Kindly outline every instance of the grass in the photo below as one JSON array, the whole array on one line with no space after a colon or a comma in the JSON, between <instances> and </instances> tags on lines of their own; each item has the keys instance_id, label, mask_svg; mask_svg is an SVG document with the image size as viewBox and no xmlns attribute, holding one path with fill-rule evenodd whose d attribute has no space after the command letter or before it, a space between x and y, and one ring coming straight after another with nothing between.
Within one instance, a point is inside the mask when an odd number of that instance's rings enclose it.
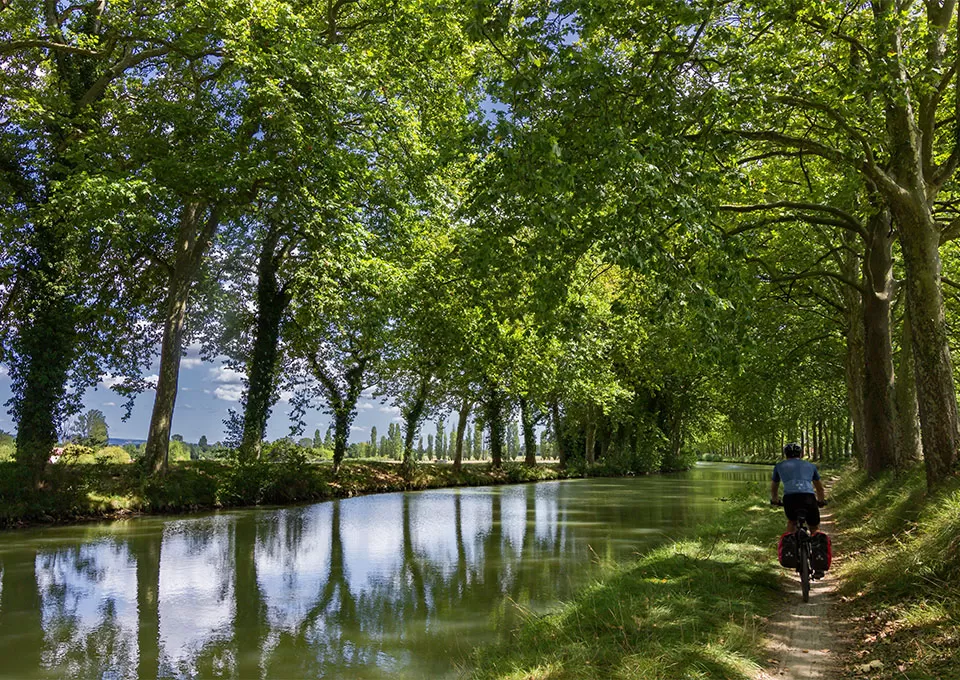
<instances>
[{"instance_id":1,"label":"grass","mask_svg":"<svg viewBox=\"0 0 960 680\"><path fill-rule=\"evenodd\" d=\"M746 680L754 677L762 657L762 624L779 600L780 592L774 547L782 522L780 514L755 502L761 491L752 490L752 499L733 500L715 522L689 538L644 554L633 565L609 565L603 578L558 611L542 617L531 614L506 643L479 651L473 677L484 680L641 679L685 680L702 679Z\"/></svg>"},{"instance_id":2,"label":"grass","mask_svg":"<svg viewBox=\"0 0 960 680\"><path fill-rule=\"evenodd\" d=\"M500 470L486 464L464 465L459 473L449 464L420 464L406 477L399 464L385 461L345 461L338 476L334 476L330 464L311 464L297 458L276 462L260 462L243 465L227 461L187 461L173 463L164 478L147 477L137 465L102 462L80 465L50 465L42 489L34 492L23 471L13 462L0 462L0 527L8 528L38 523L56 523L123 516L132 513L180 513L228 507L320 501L364 494L459 486L478 486L538 481L603 474L604 470L563 470L555 465L541 465L531 468L515 462L505 463Z\"/></svg>"},{"instance_id":3,"label":"grass","mask_svg":"<svg viewBox=\"0 0 960 680\"><path fill-rule=\"evenodd\" d=\"M890 475L869 483L862 472L849 472L834 486L833 497L837 501L836 520L841 532L845 557L839 569L842 613L851 623L851 647L846 660L849 667L875 660L884 662L883 669L870 675L874 678L923 679L960 678L960 605L960 479L955 478L931 495L927 492L922 467L899 475Z\"/></svg>"}]
</instances>

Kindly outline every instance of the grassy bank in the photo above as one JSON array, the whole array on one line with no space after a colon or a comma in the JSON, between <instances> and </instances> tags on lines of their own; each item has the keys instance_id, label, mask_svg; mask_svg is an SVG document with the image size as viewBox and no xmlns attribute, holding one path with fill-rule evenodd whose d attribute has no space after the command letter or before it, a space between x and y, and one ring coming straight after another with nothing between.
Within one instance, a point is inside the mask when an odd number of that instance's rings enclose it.
<instances>
[{"instance_id":1,"label":"grassy bank","mask_svg":"<svg viewBox=\"0 0 960 680\"><path fill-rule=\"evenodd\" d=\"M884 667L870 674L870 678L931 679L960 678L960 544L960 480L954 479L944 488L931 495L926 492L922 468L869 483L861 472L848 473L833 488L833 497L837 501L835 513L843 539L842 547L845 558L840 564L842 613L851 623L851 645L846 663L852 675L856 666L878 659Z\"/></svg>"},{"instance_id":2,"label":"grassy bank","mask_svg":"<svg viewBox=\"0 0 960 680\"><path fill-rule=\"evenodd\" d=\"M327 500L365 494L447 487L490 485L539 481L583 476L588 472L581 469L562 470L553 464L530 468L518 463L507 463L499 470L485 464L464 465L459 473L449 464L421 464L409 475L404 475L399 464L385 461L346 461L335 478L330 464L318 464L292 459L246 464L224 461L193 461L173 463L164 478L154 478L144 475L137 464L50 465L42 489L33 492L22 470L13 463L0 463L0 527L118 517L136 513L176 513L265 504L287 504ZM604 474L603 468L589 474Z\"/></svg>"},{"instance_id":3,"label":"grassy bank","mask_svg":"<svg viewBox=\"0 0 960 680\"><path fill-rule=\"evenodd\" d=\"M656 679L673 680L709 678L740 680L752 678L762 658L761 628L764 618L775 608L780 596L774 546L783 522L779 513L756 503L763 491L753 488L749 496L729 502L714 524L701 528L696 535L648 553L631 565L610 565L606 576L557 612L543 617L531 616L508 643L480 651L474 677L482 679Z\"/></svg>"}]
</instances>

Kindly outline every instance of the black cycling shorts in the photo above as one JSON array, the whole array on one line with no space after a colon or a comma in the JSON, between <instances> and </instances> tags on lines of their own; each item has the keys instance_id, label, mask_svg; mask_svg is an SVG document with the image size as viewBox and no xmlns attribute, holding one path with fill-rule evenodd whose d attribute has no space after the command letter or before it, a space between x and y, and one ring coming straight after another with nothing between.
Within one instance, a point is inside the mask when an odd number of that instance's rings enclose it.
<instances>
[{"instance_id":1,"label":"black cycling shorts","mask_svg":"<svg viewBox=\"0 0 960 680\"><path fill-rule=\"evenodd\" d=\"M816 495L805 493L783 495L783 505L785 513L788 519L795 521L798 517L798 513L802 511L805 515L808 526L816 526L820 524L820 513Z\"/></svg>"}]
</instances>

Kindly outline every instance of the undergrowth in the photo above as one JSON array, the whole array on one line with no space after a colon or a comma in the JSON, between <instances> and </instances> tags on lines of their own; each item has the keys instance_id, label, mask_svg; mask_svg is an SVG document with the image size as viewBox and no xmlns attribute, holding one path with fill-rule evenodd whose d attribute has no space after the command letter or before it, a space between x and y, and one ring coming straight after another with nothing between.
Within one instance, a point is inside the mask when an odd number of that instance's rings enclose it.
<instances>
[{"instance_id":1,"label":"undergrowth","mask_svg":"<svg viewBox=\"0 0 960 680\"><path fill-rule=\"evenodd\" d=\"M849 471L832 489L838 506L835 513L847 557L841 564L840 592L844 615L853 623L849 668L879 659L885 665L870 677L919 680L960 677L960 659L955 651L960 647L960 480L954 479L932 494L927 493L923 468L869 482L861 471Z\"/></svg>"},{"instance_id":2,"label":"undergrowth","mask_svg":"<svg viewBox=\"0 0 960 680\"><path fill-rule=\"evenodd\" d=\"M524 624L504 643L478 652L473 677L484 680L639 679L687 680L702 679L746 680L755 676L762 658L762 622L775 606L779 592L776 564L771 546L782 522L779 513L743 498L732 501L715 523L700 530L694 537L654 550L628 566L611 566L600 581L555 613L544 616L528 615Z\"/></svg>"},{"instance_id":3,"label":"undergrowth","mask_svg":"<svg viewBox=\"0 0 960 680\"><path fill-rule=\"evenodd\" d=\"M12 527L35 523L50 523L119 516L131 513L175 513L266 504L275 505L321 501L364 494L459 486L474 486L519 483L608 474L603 469L561 469L554 465L527 466L516 462L505 463L500 470L484 464L468 464L458 471L448 464L421 464L405 475L399 463L380 461L346 461L336 476L329 464L310 462L295 454L250 462L225 460L173 461L167 473L162 477L147 476L138 464L117 464L104 460L84 465L49 465L41 488L34 489L27 472L14 462L0 462L0 527Z\"/></svg>"}]
</instances>

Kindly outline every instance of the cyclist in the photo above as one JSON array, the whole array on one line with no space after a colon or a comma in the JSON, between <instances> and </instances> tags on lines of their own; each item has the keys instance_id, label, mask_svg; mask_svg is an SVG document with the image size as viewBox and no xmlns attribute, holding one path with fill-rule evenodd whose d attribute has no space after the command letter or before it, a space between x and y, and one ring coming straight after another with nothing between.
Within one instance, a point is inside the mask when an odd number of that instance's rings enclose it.
<instances>
[{"instance_id":1,"label":"cyclist","mask_svg":"<svg viewBox=\"0 0 960 680\"><path fill-rule=\"evenodd\" d=\"M824 487L821 482L817 466L801 459L803 453L799 444L791 442L785 445L783 451L785 459L776 464L772 475L771 490L771 504L777 505L779 501L778 489L782 480L784 488L783 506L787 519L787 530L790 534L796 531L796 521L799 510L803 509L812 535L819 531L820 517L819 507L825 503Z\"/></svg>"}]
</instances>

